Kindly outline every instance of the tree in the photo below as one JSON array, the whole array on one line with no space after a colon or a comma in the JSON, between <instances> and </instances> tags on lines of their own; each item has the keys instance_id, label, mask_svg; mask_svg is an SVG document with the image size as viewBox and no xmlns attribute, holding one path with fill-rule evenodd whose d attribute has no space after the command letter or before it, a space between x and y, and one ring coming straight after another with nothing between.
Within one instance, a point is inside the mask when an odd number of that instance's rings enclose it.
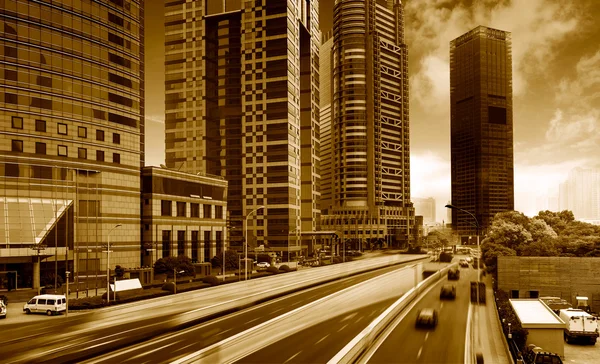
<instances>
[{"instance_id":1,"label":"tree","mask_svg":"<svg viewBox=\"0 0 600 364\"><path fill-rule=\"evenodd\" d=\"M528 243L523 244L517 247L518 256L559 256L559 250L555 246L555 239L548 237L542 239Z\"/></svg>"},{"instance_id":2,"label":"tree","mask_svg":"<svg viewBox=\"0 0 600 364\"><path fill-rule=\"evenodd\" d=\"M536 218L531 219L529 225L528 231L531 233L533 241L540 241L546 239L554 239L558 237L558 235L552 227L548 225L546 221L540 218L534 217Z\"/></svg>"},{"instance_id":3,"label":"tree","mask_svg":"<svg viewBox=\"0 0 600 364\"><path fill-rule=\"evenodd\" d=\"M118 279L122 279L124 275L125 271L120 265L117 265L115 268L115 274Z\"/></svg>"},{"instance_id":4,"label":"tree","mask_svg":"<svg viewBox=\"0 0 600 364\"><path fill-rule=\"evenodd\" d=\"M154 265L155 274L159 274L166 273L168 277L172 277L175 270L176 271L185 271L180 275L191 276L195 275L195 269L192 263L190 258L186 256L181 255L177 257L168 256L168 257L162 258L156 261Z\"/></svg>"},{"instance_id":5,"label":"tree","mask_svg":"<svg viewBox=\"0 0 600 364\"><path fill-rule=\"evenodd\" d=\"M517 256L516 252L512 249L502 245L488 242L481 244L482 258L489 271L495 272L497 268L497 260L498 256Z\"/></svg>"},{"instance_id":6,"label":"tree","mask_svg":"<svg viewBox=\"0 0 600 364\"><path fill-rule=\"evenodd\" d=\"M226 270L238 269L239 264L239 260L238 253L233 250L226 250L225 253ZM223 267L222 262L223 258L222 253L213 257L211 261L213 267Z\"/></svg>"},{"instance_id":7,"label":"tree","mask_svg":"<svg viewBox=\"0 0 600 364\"><path fill-rule=\"evenodd\" d=\"M492 226L489 231L488 236L484 239L484 243L498 244L513 250L518 246L532 241L532 235L521 225L510 221L506 221L502 218L501 214L497 214L493 219Z\"/></svg>"},{"instance_id":8,"label":"tree","mask_svg":"<svg viewBox=\"0 0 600 364\"><path fill-rule=\"evenodd\" d=\"M536 217L545 221L557 234L561 234L562 230L569 224L575 220L574 216L572 212L567 210L564 210L560 212L554 212L546 210L547 211L540 211Z\"/></svg>"}]
</instances>

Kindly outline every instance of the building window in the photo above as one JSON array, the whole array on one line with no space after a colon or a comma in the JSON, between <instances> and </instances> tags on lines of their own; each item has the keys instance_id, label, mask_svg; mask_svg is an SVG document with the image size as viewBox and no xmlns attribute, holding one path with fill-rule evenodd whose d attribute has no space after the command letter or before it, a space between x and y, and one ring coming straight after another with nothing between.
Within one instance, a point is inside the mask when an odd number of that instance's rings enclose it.
<instances>
[{"instance_id":1,"label":"building window","mask_svg":"<svg viewBox=\"0 0 600 364\"><path fill-rule=\"evenodd\" d=\"M511 290L511 297L509 298L519 298L519 290Z\"/></svg>"},{"instance_id":2,"label":"building window","mask_svg":"<svg viewBox=\"0 0 600 364\"><path fill-rule=\"evenodd\" d=\"M35 152L36 154L40 154L45 155L46 153L46 143L36 142L35 147Z\"/></svg>"},{"instance_id":3,"label":"building window","mask_svg":"<svg viewBox=\"0 0 600 364\"><path fill-rule=\"evenodd\" d=\"M182 202L178 201L177 203L176 201L177 216L180 217L185 217L186 215L186 202Z\"/></svg>"},{"instance_id":4,"label":"building window","mask_svg":"<svg viewBox=\"0 0 600 364\"><path fill-rule=\"evenodd\" d=\"M104 162L105 160L105 152L103 151L97 150L96 153L96 160L99 161Z\"/></svg>"},{"instance_id":5,"label":"building window","mask_svg":"<svg viewBox=\"0 0 600 364\"><path fill-rule=\"evenodd\" d=\"M530 292L529 290L529 297L531 298L535 298L535 299L539 298L539 291L535 290L531 290Z\"/></svg>"},{"instance_id":6,"label":"building window","mask_svg":"<svg viewBox=\"0 0 600 364\"><path fill-rule=\"evenodd\" d=\"M78 158L81 159L87 159L87 149L85 148L78 148Z\"/></svg>"},{"instance_id":7,"label":"building window","mask_svg":"<svg viewBox=\"0 0 600 364\"><path fill-rule=\"evenodd\" d=\"M223 250L222 231L216 231L216 252L217 256L222 256Z\"/></svg>"},{"instance_id":8,"label":"building window","mask_svg":"<svg viewBox=\"0 0 600 364\"><path fill-rule=\"evenodd\" d=\"M69 134L68 133L67 125L65 124L59 123L58 126L58 134L65 135Z\"/></svg>"},{"instance_id":9,"label":"building window","mask_svg":"<svg viewBox=\"0 0 600 364\"><path fill-rule=\"evenodd\" d=\"M113 133L113 143L116 144L120 144L120 134L116 133Z\"/></svg>"},{"instance_id":10,"label":"building window","mask_svg":"<svg viewBox=\"0 0 600 364\"><path fill-rule=\"evenodd\" d=\"M78 129L78 136L81 138L87 138L87 128L85 127L79 126Z\"/></svg>"},{"instance_id":11,"label":"building window","mask_svg":"<svg viewBox=\"0 0 600 364\"><path fill-rule=\"evenodd\" d=\"M212 212L211 214L212 206L213 205L205 204L203 206L203 218L208 219L212 218Z\"/></svg>"},{"instance_id":12,"label":"building window","mask_svg":"<svg viewBox=\"0 0 600 364\"><path fill-rule=\"evenodd\" d=\"M172 201L165 200L161 200L161 216L172 216Z\"/></svg>"},{"instance_id":13,"label":"building window","mask_svg":"<svg viewBox=\"0 0 600 364\"><path fill-rule=\"evenodd\" d=\"M191 210L191 217L194 218L198 218L200 217L199 210L199 204L197 203L192 203L190 204Z\"/></svg>"},{"instance_id":14,"label":"building window","mask_svg":"<svg viewBox=\"0 0 600 364\"><path fill-rule=\"evenodd\" d=\"M19 129L23 129L23 119L22 117L12 116L12 128Z\"/></svg>"},{"instance_id":15,"label":"building window","mask_svg":"<svg viewBox=\"0 0 600 364\"><path fill-rule=\"evenodd\" d=\"M215 207L215 218L218 219L223 219L223 206L218 205L216 206Z\"/></svg>"},{"instance_id":16,"label":"building window","mask_svg":"<svg viewBox=\"0 0 600 364\"><path fill-rule=\"evenodd\" d=\"M211 231L204 231L204 262L210 262L210 257L211 239L210 241L211 235Z\"/></svg>"},{"instance_id":17,"label":"building window","mask_svg":"<svg viewBox=\"0 0 600 364\"><path fill-rule=\"evenodd\" d=\"M178 256L184 256L185 254L185 230L178 230L177 233L177 250Z\"/></svg>"},{"instance_id":18,"label":"building window","mask_svg":"<svg viewBox=\"0 0 600 364\"><path fill-rule=\"evenodd\" d=\"M23 152L23 141L21 140L12 140L12 151L15 152Z\"/></svg>"},{"instance_id":19,"label":"building window","mask_svg":"<svg viewBox=\"0 0 600 364\"><path fill-rule=\"evenodd\" d=\"M113 163L121 164L120 163L120 154L118 153L113 153Z\"/></svg>"},{"instance_id":20,"label":"building window","mask_svg":"<svg viewBox=\"0 0 600 364\"><path fill-rule=\"evenodd\" d=\"M191 255L192 263L197 263L198 261L198 245L199 239L198 241L199 235L199 231L191 231L191 248L192 250Z\"/></svg>"},{"instance_id":21,"label":"building window","mask_svg":"<svg viewBox=\"0 0 600 364\"><path fill-rule=\"evenodd\" d=\"M44 120L36 120L36 131L41 132L46 132L46 121Z\"/></svg>"},{"instance_id":22,"label":"building window","mask_svg":"<svg viewBox=\"0 0 600 364\"><path fill-rule=\"evenodd\" d=\"M96 140L99 141L104 141L105 139L105 134L103 130L96 130Z\"/></svg>"},{"instance_id":23,"label":"building window","mask_svg":"<svg viewBox=\"0 0 600 364\"><path fill-rule=\"evenodd\" d=\"M170 256L171 246L171 231L169 230L162 230L162 255L164 259L164 257L168 257Z\"/></svg>"},{"instance_id":24,"label":"building window","mask_svg":"<svg viewBox=\"0 0 600 364\"><path fill-rule=\"evenodd\" d=\"M4 175L7 177L19 177L20 175L20 169L18 164L5 163L5 171Z\"/></svg>"}]
</instances>

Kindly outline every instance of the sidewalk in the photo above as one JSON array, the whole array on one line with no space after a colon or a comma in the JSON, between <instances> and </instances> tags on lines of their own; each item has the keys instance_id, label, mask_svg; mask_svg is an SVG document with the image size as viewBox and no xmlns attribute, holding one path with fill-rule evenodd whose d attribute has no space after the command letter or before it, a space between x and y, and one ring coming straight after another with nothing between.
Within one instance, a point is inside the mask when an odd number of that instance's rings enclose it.
<instances>
[{"instance_id":1,"label":"sidewalk","mask_svg":"<svg viewBox=\"0 0 600 364\"><path fill-rule=\"evenodd\" d=\"M476 311L479 319L479 324L475 329L475 349L483 354L485 364L514 364L508 349L500 324L497 312L493 290L492 286L491 275L482 277L482 281L486 283L486 305L480 305Z\"/></svg>"}]
</instances>

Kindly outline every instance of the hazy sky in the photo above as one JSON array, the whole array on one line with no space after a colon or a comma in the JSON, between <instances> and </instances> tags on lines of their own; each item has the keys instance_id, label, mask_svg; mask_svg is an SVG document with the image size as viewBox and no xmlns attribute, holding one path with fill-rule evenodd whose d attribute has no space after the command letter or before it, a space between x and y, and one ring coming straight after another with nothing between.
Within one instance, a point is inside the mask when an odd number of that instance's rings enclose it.
<instances>
[{"instance_id":1,"label":"hazy sky","mask_svg":"<svg viewBox=\"0 0 600 364\"><path fill-rule=\"evenodd\" d=\"M555 0L523 0L503 1L481 0L405 0L405 40L409 48L411 141L411 196L416 197L435 197L438 206L437 217L439 221L447 215L443 205L450 199L449 41L479 25L512 32L515 196L515 209L530 215L537 214L536 200L556 194L559 183L565 179L570 169L578 166L600 168L600 23L593 20L600 18L600 0L559 1ZM164 82L163 49L164 36L162 1L146 1L146 118L147 122L146 165L157 165L164 162ZM333 0L320 0L320 19L322 30L327 31L331 26Z\"/></svg>"}]
</instances>

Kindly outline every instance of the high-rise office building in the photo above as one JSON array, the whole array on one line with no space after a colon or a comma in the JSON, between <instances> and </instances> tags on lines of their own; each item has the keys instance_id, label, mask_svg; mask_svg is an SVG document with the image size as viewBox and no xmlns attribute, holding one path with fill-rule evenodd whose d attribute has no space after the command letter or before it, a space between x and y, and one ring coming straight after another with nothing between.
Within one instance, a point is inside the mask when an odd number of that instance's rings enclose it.
<instances>
[{"instance_id":1,"label":"high-rise office building","mask_svg":"<svg viewBox=\"0 0 600 364\"><path fill-rule=\"evenodd\" d=\"M17 271L18 287L39 287L39 276L51 285L69 269L75 281L72 291L90 287L83 277L93 278L97 282L106 279L107 252L104 246L110 238L110 262L113 269L116 264L131 267L140 266L140 168L143 163L144 141L144 0L52 1L22 1L8 0L0 2L0 43L0 206L0 271Z\"/></svg>"},{"instance_id":2,"label":"high-rise office building","mask_svg":"<svg viewBox=\"0 0 600 364\"><path fill-rule=\"evenodd\" d=\"M513 143L512 77L511 33L482 26L479 26L450 42L450 91L451 113L451 166L452 204L474 214L477 219L482 231L488 228L495 213L514 210ZM468 214L452 208L452 217L453 227L461 234L475 234L474 220Z\"/></svg>"},{"instance_id":3,"label":"high-rise office building","mask_svg":"<svg viewBox=\"0 0 600 364\"><path fill-rule=\"evenodd\" d=\"M290 1L256 0L257 1L193 2L169 1L165 2L166 134L166 163L168 167L187 172L202 172L224 177L228 182L228 204L231 246L241 248L246 225L249 246L264 245L285 255L288 251L297 252L310 245L310 237L301 238L301 232L316 231L319 218L318 194L319 174L319 110L318 75L320 36L318 17L318 1Z\"/></svg>"},{"instance_id":4,"label":"high-rise office building","mask_svg":"<svg viewBox=\"0 0 600 364\"><path fill-rule=\"evenodd\" d=\"M435 199L431 197L427 198L412 198L413 203L415 210L415 214L423 217L423 222L426 224L434 224L436 221L436 206Z\"/></svg>"},{"instance_id":5,"label":"high-rise office building","mask_svg":"<svg viewBox=\"0 0 600 364\"><path fill-rule=\"evenodd\" d=\"M350 238L357 244L384 240L390 245L406 245L413 235L414 212L410 198L409 90L407 47L404 41L403 8L399 0L376 1L372 0L337 0L334 6L333 42L322 49L323 58L327 52L332 61L321 63L322 75L331 74L331 86L329 90L322 89L323 93L330 92L330 118L321 120L321 128L329 132L327 141L322 138L322 148L329 151L331 177L323 181L329 185L322 188L326 195L322 197L328 214L322 218L323 229L342 231L344 238Z\"/></svg>"}]
</instances>

